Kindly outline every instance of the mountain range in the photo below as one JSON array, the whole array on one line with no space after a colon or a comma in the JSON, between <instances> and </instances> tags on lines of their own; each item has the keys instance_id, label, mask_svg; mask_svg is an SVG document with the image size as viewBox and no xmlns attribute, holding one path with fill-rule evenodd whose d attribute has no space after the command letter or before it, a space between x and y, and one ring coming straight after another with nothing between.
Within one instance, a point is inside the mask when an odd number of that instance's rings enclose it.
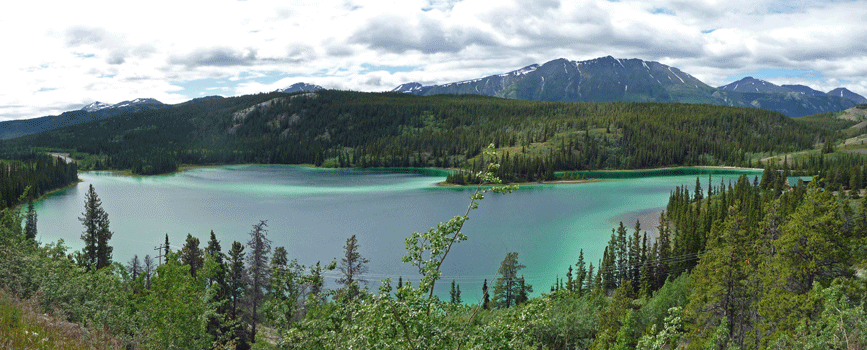
<instances>
[{"instance_id":1,"label":"mountain range","mask_svg":"<svg viewBox=\"0 0 867 350\"><path fill-rule=\"evenodd\" d=\"M676 68L656 62L633 59L618 59L608 56L585 61L571 61L563 58L550 61L541 65L534 64L506 73L472 80L436 85L424 86L416 82L403 84L391 91L421 95L454 94L475 94L516 99L573 102L608 102L613 101L703 103L732 106L761 108L780 112L792 118L832 111L844 110L860 103L867 103L867 99L844 88L836 89L826 94L803 85L789 85L781 86L750 77L716 88L709 86L691 75Z\"/></svg>"},{"instance_id":2,"label":"mountain range","mask_svg":"<svg viewBox=\"0 0 867 350\"><path fill-rule=\"evenodd\" d=\"M838 88L826 93L801 85L776 85L766 81L749 77L715 88L679 69L656 62L637 59L618 59L608 56L584 61L572 61L561 58L540 65L534 64L506 73L466 81L426 86L416 82L402 84L391 91L417 95L472 94L513 99L570 102L674 102L760 108L779 112L791 117L798 117L842 110L867 103L867 99L844 88ZM49 116L31 119L0 122L0 140L13 138L56 128L144 110L159 109L170 106L154 99L140 98L111 105L96 101L78 110L65 112L57 116ZM322 86L300 82L274 92L291 93L323 90ZM193 103L222 97L208 96L184 102Z\"/></svg>"},{"instance_id":3,"label":"mountain range","mask_svg":"<svg viewBox=\"0 0 867 350\"><path fill-rule=\"evenodd\" d=\"M115 104L108 104L97 101L87 105L78 110L68 111L56 116L48 116L30 119L8 121L0 123L0 140L13 138L70 125L80 124L86 122L140 111L164 108L170 106L152 98L138 98L133 100L120 102Z\"/></svg>"}]
</instances>

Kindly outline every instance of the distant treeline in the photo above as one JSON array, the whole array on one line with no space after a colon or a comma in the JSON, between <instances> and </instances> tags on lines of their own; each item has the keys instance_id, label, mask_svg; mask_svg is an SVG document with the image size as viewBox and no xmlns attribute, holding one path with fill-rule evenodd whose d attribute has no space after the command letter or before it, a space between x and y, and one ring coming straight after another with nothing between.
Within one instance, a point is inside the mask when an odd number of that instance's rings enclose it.
<instances>
[{"instance_id":1,"label":"distant treeline","mask_svg":"<svg viewBox=\"0 0 867 350\"><path fill-rule=\"evenodd\" d=\"M67 186L78 181L77 172L77 166L74 162L68 163L56 157L43 154L26 154L21 156L16 160L10 160L0 161L0 209L20 204L22 200L37 198L49 191ZM26 198L21 197L29 187Z\"/></svg>"},{"instance_id":2,"label":"distant treeline","mask_svg":"<svg viewBox=\"0 0 867 350\"><path fill-rule=\"evenodd\" d=\"M125 115L63 128L0 143L0 153L27 152L33 147L73 150L93 156L82 162L82 168L130 169L136 173L158 173L176 170L176 164L216 164L253 163L310 164L329 167L421 167L472 168L483 148L492 142L500 150L501 176L505 181L530 181L550 179L555 171L606 169L630 169L682 165L749 165L752 154L803 150L835 137L835 131L812 124L797 122L781 114L760 109L669 103L562 103L514 100L468 95L445 95L424 97L395 93L365 93L338 91L322 91L295 95L272 93L204 101Z\"/></svg>"}]
</instances>

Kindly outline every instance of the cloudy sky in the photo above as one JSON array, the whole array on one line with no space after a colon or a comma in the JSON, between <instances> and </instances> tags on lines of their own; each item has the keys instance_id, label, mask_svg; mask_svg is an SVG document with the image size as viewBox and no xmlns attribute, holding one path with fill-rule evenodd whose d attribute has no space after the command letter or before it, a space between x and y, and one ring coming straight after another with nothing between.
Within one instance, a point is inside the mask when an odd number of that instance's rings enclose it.
<instances>
[{"instance_id":1,"label":"cloudy sky","mask_svg":"<svg viewBox=\"0 0 867 350\"><path fill-rule=\"evenodd\" d=\"M427 85L477 78L559 58L582 60L611 55L617 58L638 58L675 66L715 87L750 75L779 85L802 83L824 92L842 86L867 97L867 2L860 0L845 1L799 0L495 0L412 0L380 1L340 0L160 1L133 2L103 1L16 1L5 5L0 17L0 43L5 51L0 57L0 120L32 118L80 108L93 101L113 103L145 96L170 104L208 95L234 96L284 88L301 81L330 88L370 91L387 91L402 83L417 81Z\"/></svg>"}]
</instances>

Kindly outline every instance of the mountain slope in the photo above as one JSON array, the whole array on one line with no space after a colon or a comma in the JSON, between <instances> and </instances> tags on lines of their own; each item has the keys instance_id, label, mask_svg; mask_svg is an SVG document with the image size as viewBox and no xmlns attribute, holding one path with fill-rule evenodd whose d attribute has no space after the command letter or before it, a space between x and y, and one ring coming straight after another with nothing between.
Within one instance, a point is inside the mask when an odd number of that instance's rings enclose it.
<instances>
[{"instance_id":1,"label":"mountain slope","mask_svg":"<svg viewBox=\"0 0 867 350\"><path fill-rule=\"evenodd\" d=\"M746 93L787 93L793 91L791 90L760 79L756 79L752 77L746 77L742 79L723 86L718 87L719 90Z\"/></svg>"},{"instance_id":2,"label":"mountain slope","mask_svg":"<svg viewBox=\"0 0 867 350\"><path fill-rule=\"evenodd\" d=\"M857 104L862 104L867 103L867 98L853 92L845 88L838 88L828 92L827 95L832 96L837 96L848 99L853 101Z\"/></svg>"},{"instance_id":3,"label":"mountain slope","mask_svg":"<svg viewBox=\"0 0 867 350\"><path fill-rule=\"evenodd\" d=\"M320 85L309 84L301 82L294 84L287 88L283 89L278 89L275 91L285 93L306 92L312 92L324 89Z\"/></svg>"},{"instance_id":4,"label":"mountain slope","mask_svg":"<svg viewBox=\"0 0 867 350\"><path fill-rule=\"evenodd\" d=\"M562 58L548 62L542 65L530 65L514 71L473 80L441 85L423 86L417 83L403 84L392 91L423 95L450 94L475 94L516 99L571 102L602 102L617 101L640 102L677 102L710 103L720 100L711 95L714 89L688 74L677 69L659 63L633 59L616 59L609 56L586 61L570 61Z\"/></svg>"},{"instance_id":5,"label":"mountain slope","mask_svg":"<svg viewBox=\"0 0 867 350\"><path fill-rule=\"evenodd\" d=\"M811 88L807 86L801 85L783 85L781 86L788 89L791 91L800 93L805 95L818 96L825 96L825 93Z\"/></svg>"},{"instance_id":6,"label":"mountain slope","mask_svg":"<svg viewBox=\"0 0 867 350\"><path fill-rule=\"evenodd\" d=\"M140 98L129 101L125 101L111 105L103 103L97 101L86 106L79 110L65 112L57 116L49 116L23 120L19 120L0 122L0 140L13 138L36 133L65 126L79 124L89 121L98 120L114 116L137 112L147 110L164 108L170 106L157 100L149 98Z\"/></svg>"}]
</instances>

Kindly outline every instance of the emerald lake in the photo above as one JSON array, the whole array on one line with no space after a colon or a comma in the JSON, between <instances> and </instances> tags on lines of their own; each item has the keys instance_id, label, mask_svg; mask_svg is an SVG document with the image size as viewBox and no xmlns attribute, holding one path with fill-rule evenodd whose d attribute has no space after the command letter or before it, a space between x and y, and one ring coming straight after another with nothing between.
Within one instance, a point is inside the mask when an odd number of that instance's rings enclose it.
<instances>
[{"instance_id":1,"label":"emerald lake","mask_svg":"<svg viewBox=\"0 0 867 350\"><path fill-rule=\"evenodd\" d=\"M399 260L405 254L404 239L414 232L421 232L465 212L473 189L435 186L446 177L443 172L420 169L373 170L351 169L316 169L297 166L241 165L193 169L166 176L134 177L105 172L82 172L77 186L51 195L37 203L39 241L51 242L61 239L72 249L81 249L83 225L77 220L83 211L84 196L89 185L93 185L109 217L115 261L126 263L135 255L157 257L156 248L168 233L173 251L181 248L188 233L200 239L204 248L213 229L225 253L234 241L247 242L252 226L260 220L267 220L272 247L284 246L292 258L307 266L318 262L327 263L341 257L346 240L353 234L357 236L360 253L370 260L367 278L374 289L380 280L391 276L393 286L399 277L417 282L416 270ZM694 187L697 176L707 190L708 171L713 171L712 180L714 186L736 180L739 175L760 176L762 171L737 170L677 169L672 171L645 171L623 178L580 184L551 184L523 185L518 191L507 195L488 194L463 228L468 240L455 246L443 265L443 277L437 286L437 294L447 298L451 279L460 285L464 302L473 303L479 300L483 279L494 280L500 263L508 252L519 252L519 262L527 266L520 272L534 288L534 293L547 292L557 277L563 278L569 265L577 261L580 249L584 250L586 261L596 267L612 231L621 220L631 230L637 218L641 220L643 230L651 230L675 186ZM326 276L326 286L334 287L337 274L335 270Z\"/></svg>"}]
</instances>

